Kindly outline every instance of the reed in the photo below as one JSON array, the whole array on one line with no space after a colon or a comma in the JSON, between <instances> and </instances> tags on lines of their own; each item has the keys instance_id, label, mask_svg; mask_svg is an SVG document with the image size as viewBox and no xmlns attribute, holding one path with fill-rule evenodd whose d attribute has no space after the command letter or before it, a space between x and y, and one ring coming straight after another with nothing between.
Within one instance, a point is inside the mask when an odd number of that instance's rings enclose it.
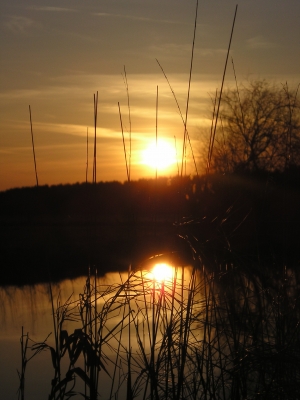
<instances>
[{"instance_id":1,"label":"reed","mask_svg":"<svg viewBox=\"0 0 300 400\"><path fill-rule=\"evenodd\" d=\"M186 132L186 136L188 140L193 160L196 173L197 176L199 176L198 170L194 153L190 138L189 132L185 126L185 121L179 104L175 93L165 72L162 66L158 60L156 59L157 62L168 84L175 101L181 118L184 127ZM175 136L174 135L175 141L176 158L177 162L178 175L179 177L179 169L177 153L176 140Z\"/></svg>"},{"instance_id":2,"label":"reed","mask_svg":"<svg viewBox=\"0 0 300 400\"><path fill-rule=\"evenodd\" d=\"M89 159L89 153L88 149L89 145L89 141L88 136L89 136L88 132L88 128L87 126L86 141L86 172L85 181L87 185L88 181L88 174L89 162L88 157Z\"/></svg>"},{"instance_id":3,"label":"reed","mask_svg":"<svg viewBox=\"0 0 300 400\"><path fill-rule=\"evenodd\" d=\"M94 144L93 163L93 178L92 180L95 185L97 182L97 129L98 109L98 90L95 95L94 93Z\"/></svg>"},{"instance_id":4,"label":"reed","mask_svg":"<svg viewBox=\"0 0 300 400\"><path fill-rule=\"evenodd\" d=\"M232 26L227 52L222 78L221 87L217 104L214 122L214 128L213 126L210 142L209 153L207 167L207 174L209 174L210 167L213 150L216 133L221 102L223 90L225 79L227 67L228 59L230 51L231 45L234 29L236 17L237 13L238 5L236 5L233 21Z\"/></svg>"},{"instance_id":5,"label":"reed","mask_svg":"<svg viewBox=\"0 0 300 400\"><path fill-rule=\"evenodd\" d=\"M128 159L129 157L128 164L128 180L130 183L131 177L131 172L132 152L132 128L131 113L130 98L129 93L129 89L127 77L127 74L125 66L124 67L124 81L126 89L127 99L128 114L129 124L129 154Z\"/></svg>"},{"instance_id":6,"label":"reed","mask_svg":"<svg viewBox=\"0 0 300 400\"><path fill-rule=\"evenodd\" d=\"M18 393L19 393L18 399L20 400L24 400L25 398L25 375L27 363L28 361L26 355L28 347L28 339L29 341L28 333L24 335L24 327L22 327L22 332L20 341L21 345L21 372L18 371L18 373L20 384Z\"/></svg>"},{"instance_id":7,"label":"reed","mask_svg":"<svg viewBox=\"0 0 300 400\"><path fill-rule=\"evenodd\" d=\"M195 44L196 30L197 26L198 6L198 0L197 0L196 5L195 17L194 26L193 38L190 65L189 75L188 88L186 104L186 109L185 113L184 126L183 145L182 154L181 175L181 178L183 175L183 170L184 162L186 155L186 149L187 129L187 125L189 108L190 92L191 83L193 67L194 52Z\"/></svg>"},{"instance_id":8,"label":"reed","mask_svg":"<svg viewBox=\"0 0 300 400\"><path fill-rule=\"evenodd\" d=\"M195 266L191 268L174 268L174 274L171 280L158 282L146 271L129 271L126 279L112 285L103 285L100 278L88 276L85 287L78 300L69 298L65 304L61 304L59 297L54 308L54 346L49 344L49 336L45 341L28 346L28 336L22 333L22 367L20 375L20 393L25 393L26 350L30 348L37 354L43 350L49 351L54 372L49 399L66 399L79 394L86 399L104 398L109 399L178 399L287 398L297 398L299 394L300 372L300 343L299 339L300 313L300 294L298 278L294 272L286 270L277 277L273 275L267 282L264 277L238 265L232 266L222 271L211 271L200 262L199 254L195 251ZM74 331L70 335L64 326L68 321L74 323Z\"/></svg>"},{"instance_id":9,"label":"reed","mask_svg":"<svg viewBox=\"0 0 300 400\"><path fill-rule=\"evenodd\" d=\"M121 130L122 134L123 150L125 159L126 171L127 179L129 183L130 181L130 166L128 165L127 158L127 154L125 141L124 134L122 118L122 116L119 101L118 104L119 114Z\"/></svg>"},{"instance_id":10,"label":"reed","mask_svg":"<svg viewBox=\"0 0 300 400\"><path fill-rule=\"evenodd\" d=\"M32 118L31 107L29 104L29 109L30 127L31 133L32 147L34 163L35 173L36 180L36 184L37 188L39 186L38 179L37 169L36 160L35 150L34 141L33 129L32 122Z\"/></svg>"}]
</instances>

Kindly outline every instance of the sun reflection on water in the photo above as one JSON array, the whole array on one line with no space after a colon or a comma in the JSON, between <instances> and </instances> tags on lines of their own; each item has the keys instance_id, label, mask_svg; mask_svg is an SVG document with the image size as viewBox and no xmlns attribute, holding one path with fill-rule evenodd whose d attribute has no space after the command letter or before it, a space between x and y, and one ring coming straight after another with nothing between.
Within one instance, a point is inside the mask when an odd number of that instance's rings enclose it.
<instances>
[{"instance_id":1,"label":"sun reflection on water","mask_svg":"<svg viewBox=\"0 0 300 400\"><path fill-rule=\"evenodd\" d=\"M165 326L174 327L174 335L176 336L176 326L186 319L186 309L181 305L185 304L190 292L189 282L191 275L190 268L175 266L161 257L153 257L148 264L139 269L130 269L129 272L109 273L103 277L82 277L72 281L64 281L52 287L55 308L67 311L70 318L66 318L62 328L65 334L72 335L75 330L83 329L81 323L85 321L84 312L89 308L94 331L95 327L95 315L97 315L97 338L101 338L101 349L103 355L114 362L106 367L112 375L115 359L126 358L126 349L131 348L131 356L140 361L141 354L149 361L151 354L160 354L159 350L163 342ZM19 355L20 334L22 325L32 340L39 342L46 337L48 346L55 346L53 334L48 336L54 329L48 285L37 285L33 287L0 289L0 298L3 304L0 314L0 320L6 324L0 335L0 351L7 361L7 373L3 377L3 384L8 394L18 386L18 381L10 379L13 370L20 364ZM32 373L27 374L27 395L33 400L46 397L49 393L46 385L40 390L36 390L36 381L46 380L52 375L50 354L44 352L31 362ZM198 292L195 289L193 311L200 307ZM107 377L103 377L107 386L105 393L109 390L112 384ZM197 331L198 337L194 331L194 340L198 340L201 333ZM63 361L68 363L68 352ZM189 329L195 329L191 324ZM78 364L83 363L83 358Z\"/></svg>"},{"instance_id":2,"label":"sun reflection on water","mask_svg":"<svg viewBox=\"0 0 300 400\"><path fill-rule=\"evenodd\" d=\"M151 271L150 270L148 278L160 283L165 282L172 282L172 281L174 277L174 268L170 265L166 263L157 263L159 264L155 264Z\"/></svg>"}]
</instances>

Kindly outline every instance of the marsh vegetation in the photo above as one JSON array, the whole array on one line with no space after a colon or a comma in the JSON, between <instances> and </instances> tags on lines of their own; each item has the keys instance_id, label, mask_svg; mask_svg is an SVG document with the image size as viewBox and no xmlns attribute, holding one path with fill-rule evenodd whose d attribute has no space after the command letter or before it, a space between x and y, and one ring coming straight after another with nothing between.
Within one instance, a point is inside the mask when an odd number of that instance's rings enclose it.
<instances>
[{"instance_id":1,"label":"marsh vegetation","mask_svg":"<svg viewBox=\"0 0 300 400\"><path fill-rule=\"evenodd\" d=\"M23 359L20 375L20 398L26 398L26 373L27 361L31 356L38 357L41 351L48 351L48 363L52 364L53 376L49 378L49 399L85 398L130 399L230 399L234 398L295 399L299 394L300 365L299 360L299 276L287 269L267 277L238 266L229 265L220 271L210 272L204 267L174 267L172 276L158 280L151 272L139 270L120 275L119 282L107 285L95 275L87 278L86 283L78 299L70 298L62 304L59 297L51 300L53 305L53 334L40 343L28 342L29 336L23 333L21 339Z\"/></svg>"}]
</instances>

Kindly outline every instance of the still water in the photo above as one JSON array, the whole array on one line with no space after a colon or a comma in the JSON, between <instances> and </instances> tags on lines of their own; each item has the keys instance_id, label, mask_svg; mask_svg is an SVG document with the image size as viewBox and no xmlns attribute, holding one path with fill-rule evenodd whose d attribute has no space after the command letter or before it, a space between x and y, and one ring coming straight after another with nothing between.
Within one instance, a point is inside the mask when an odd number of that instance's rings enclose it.
<instances>
[{"instance_id":1,"label":"still water","mask_svg":"<svg viewBox=\"0 0 300 400\"><path fill-rule=\"evenodd\" d=\"M191 273L189 267L179 270L160 264L155 271L133 273L128 281L128 273L110 273L101 278L90 281L90 301L93 305L93 313L98 316L96 330L102 323L101 337L106 339L103 342L103 362L106 362L104 367L111 376L117 371L115 365L128 362L128 349L134 353L139 347L140 353L134 361L136 374L143 367L143 356L148 357L151 352L151 342L154 348L159 348L164 328L174 319L182 318L183 304L191 292ZM83 277L75 280L67 280L52 286L42 284L33 286L0 288L0 314L1 322L0 343L1 373L0 378L1 398L9 399L18 399L19 378L18 373L21 369L21 347L20 340L22 333L29 336L29 347L46 339L47 344L54 347L54 330L51 291L55 310L66 304L69 311L62 328L70 335L77 328L81 329L87 288L87 278ZM54 374L50 351L44 350L28 361L25 377L25 399L38 400L47 399L51 390L51 384ZM108 398L116 389L112 388L102 367L100 390L101 398ZM118 365L116 383L126 387L125 374ZM193 291L199 295L193 297L194 308L201 308L201 291ZM29 348L27 352L27 360L35 353ZM118 398L126 398L126 388L123 393ZM92 325L96 321L91 317ZM75 399L82 398L78 395ZM197 340L196 334L193 340Z\"/></svg>"},{"instance_id":2,"label":"still water","mask_svg":"<svg viewBox=\"0 0 300 400\"><path fill-rule=\"evenodd\" d=\"M25 333L29 333L29 337L34 341L39 342L45 339L53 330L52 308L50 299L49 286L40 284L35 286L13 287L0 288L0 311L1 321L0 344L1 366L2 372L0 376L1 398L10 399L18 399L17 392L19 385L18 371L21 371L21 347L20 340L22 333L22 326ZM49 393L50 381L53 374L52 369L50 354L43 353L33 358L28 364L25 385L26 399L46 399ZM83 288L85 279L81 278L74 281L64 281L53 287L53 296L56 298L60 292L62 302L66 300L72 293L77 297ZM27 358L31 357L32 353L29 349L27 353ZM50 335L49 342L53 341Z\"/></svg>"}]
</instances>

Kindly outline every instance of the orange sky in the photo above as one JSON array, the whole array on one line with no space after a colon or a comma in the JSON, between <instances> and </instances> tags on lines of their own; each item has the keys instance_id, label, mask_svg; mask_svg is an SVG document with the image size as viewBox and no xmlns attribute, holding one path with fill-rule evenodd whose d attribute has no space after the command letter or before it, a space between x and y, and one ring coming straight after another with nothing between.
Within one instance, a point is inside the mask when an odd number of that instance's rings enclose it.
<instances>
[{"instance_id":1,"label":"orange sky","mask_svg":"<svg viewBox=\"0 0 300 400\"><path fill-rule=\"evenodd\" d=\"M85 182L86 160L86 133L89 128L90 152L89 162L91 166L93 123L93 93L99 92L97 143L97 180L127 180L118 108L118 101L121 105L126 143L128 149L129 127L126 88L122 69L126 66L131 109L132 129L132 179L156 175L154 170L141 164L141 153L155 137L156 113L156 89L158 85L158 136L173 145L175 136L179 155L182 150L183 124L170 89L155 59L161 63L175 92L183 114L185 114L196 0L104 0L96 2L75 0L55 1L43 6L37 1L1 0L0 33L1 56L0 117L0 190L35 184L28 106L31 104L38 176L40 185ZM299 22L300 0L280 1L269 0L259 1L241 0L239 4L231 51L239 83L250 79L268 79L278 82L287 82L292 86L300 81ZM188 129L196 158L200 157L202 146L207 146L205 128L209 125L212 108L209 93L220 87L232 22L236 3L232 1L213 0L209 2L199 2L198 19L188 121ZM230 61L227 71L225 86L233 85L234 78ZM177 164L167 170L158 172L161 176L177 174ZM194 174L193 163L188 160L187 173Z\"/></svg>"}]
</instances>

